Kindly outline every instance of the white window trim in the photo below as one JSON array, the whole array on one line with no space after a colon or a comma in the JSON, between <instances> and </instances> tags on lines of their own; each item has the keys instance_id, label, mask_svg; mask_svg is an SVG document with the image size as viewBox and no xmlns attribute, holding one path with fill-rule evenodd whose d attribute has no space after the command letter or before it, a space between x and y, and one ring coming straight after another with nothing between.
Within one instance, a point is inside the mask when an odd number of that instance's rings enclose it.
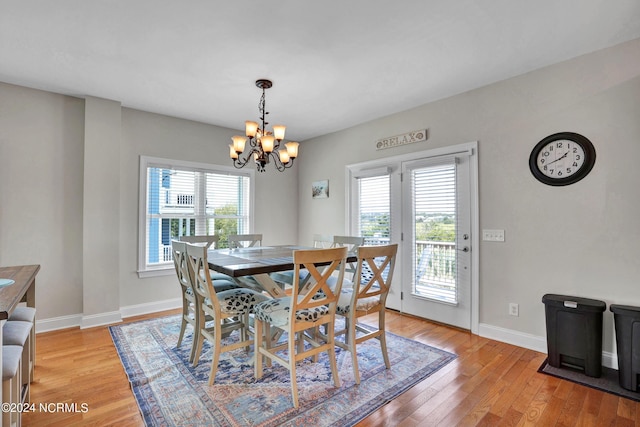
<instances>
[{"instance_id":1,"label":"white window trim","mask_svg":"<svg viewBox=\"0 0 640 427\"><path fill-rule=\"evenodd\" d=\"M147 225L146 217L147 189L147 169L150 164L166 167L168 169L174 168L197 169L219 174L226 174L240 176L247 176L250 180L250 190L249 198L250 202L249 211L249 226L253 231L254 223L255 195L255 171L251 169L247 169L241 171L233 167L180 160L176 160L140 155L139 180L139 209L138 240L138 267L137 272L139 278L143 278L163 276L175 274L173 265L169 266L165 265L157 267L147 267L145 260L146 229Z\"/></svg>"}]
</instances>

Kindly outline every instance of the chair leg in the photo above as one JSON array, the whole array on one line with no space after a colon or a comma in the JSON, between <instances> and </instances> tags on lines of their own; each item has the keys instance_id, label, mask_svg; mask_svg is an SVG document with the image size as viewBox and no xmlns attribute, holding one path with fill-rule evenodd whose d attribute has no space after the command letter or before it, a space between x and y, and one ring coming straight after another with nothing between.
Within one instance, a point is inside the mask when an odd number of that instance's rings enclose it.
<instances>
[{"instance_id":1,"label":"chair leg","mask_svg":"<svg viewBox=\"0 0 640 427\"><path fill-rule=\"evenodd\" d=\"M207 383L211 386L214 383L220 357L221 339L221 328L216 326L214 333L214 338L213 349L212 363L210 371L209 382Z\"/></svg>"},{"instance_id":2,"label":"chair leg","mask_svg":"<svg viewBox=\"0 0 640 427\"><path fill-rule=\"evenodd\" d=\"M293 404L295 408L299 408L298 393L297 385L296 368L296 340L291 336L288 338L289 342L289 361L290 379L292 395Z\"/></svg>"},{"instance_id":3,"label":"chair leg","mask_svg":"<svg viewBox=\"0 0 640 427\"><path fill-rule=\"evenodd\" d=\"M194 326L192 342L190 355L189 358L189 362L193 363L197 352L197 345L199 341L200 337L200 324L196 317L195 326Z\"/></svg>"},{"instance_id":4,"label":"chair leg","mask_svg":"<svg viewBox=\"0 0 640 427\"><path fill-rule=\"evenodd\" d=\"M250 318L249 316L249 312L247 312L241 316L243 325L241 328L241 341L246 341L248 340L250 335L249 330L249 322ZM250 345L245 346L245 351L248 352L250 351Z\"/></svg>"},{"instance_id":5,"label":"chair leg","mask_svg":"<svg viewBox=\"0 0 640 427\"><path fill-rule=\"evenodd\" d=\"M386 368L386 369L390 369L390 363L387 350L386 340L385 317L385 312L383 308L379 313L379 322L378 329L382 332L379 338L382 352Z\"/></svg>"},{"instance_id":6,"label":"chair leg","mask_svg":"<svg viewBox=\"0 0 640 427\"><path fill-rule=\"evenodd\" d=\"M315 326L312 330L312 336L314 340L318 340L318 338L320 335L320 330L319 326ZM312 360L314 363L318 363L319 357L318 353L316 353L312 356ZM327 323L323 326L328 327ZM304 343L303 341L303 345L304 347Z\"/></svg>"},{"instance_id":7,"label":"chair leg","mask_svg":"<svg viewBox=\"0 0 640 427\"><path fill-rule=\"evenodd\" d=\"M180 347L185 333L187 321L185 319L183 313L181 324L180 332L177 343L176 347Z\"/></svg>"},{"instance_id":8,"label":"chair leg","mask_svg":"<svg viewBox=\"0 0 640 427\"><path fill-rule=\"evenodd\" d=\"M331 320L328 325L329 327L327 344L329 344L329 348L328 353L334 384L335 387L340 387L340 381L339 376L336 359L335 343L334 339L334 329L335 327L334 320Z\"/></svg>"},{"instance_id":9,"label":"chair leg","mask_svg":"<svg viewBox=\"0 0 640 427\"><path fill-rule=\"evenodd\" d=\"M352 321L346 320L348 325L347 332L346 331L347 336L345 339L352 357L352 362L354 374L355 383L360 385L360 379L358 363L357 355L356 342L356 323L355 319L351 320Z\"/></svg>"},{"instance_id":10,"label":"chair leg","mask_svg":"<svg viewBox=\"0 0 640 427\"><path fill-rule=\"evenodd\" d=\"M192 363L193 367L197 367L199 360L202 350L204 338L201 331L198 335L197 340L193 362Z\"/></svg>"},{"instance_id":11,"label":"chair leg","mask_svg":"<svg viewBox=\"0 0 640 427\"><path fill-rule=\"evenodd\" d=\"M264 324L254 316L254 375L257 380L262 377L263 360L263 356L261 352L263 337L266 331L265 332ZM267 335L267 342L270 338Z\"/></svg>"},{"instance_id":12,"label":"chair leg","mask_svg":"<svg viewBox=\"0 0 640 427\"><path fill-rule=\"evenodd\" d=\"M263 322L264 328L264 332L267 339L264 340L264 346L267 352L270 352L272 345L272 344L276 344L271 338L271 326L270 322ZM272 364L272 359L269 357L267 357L266 362L267 367L271 368Z\"/></svg>"}]
</instances>

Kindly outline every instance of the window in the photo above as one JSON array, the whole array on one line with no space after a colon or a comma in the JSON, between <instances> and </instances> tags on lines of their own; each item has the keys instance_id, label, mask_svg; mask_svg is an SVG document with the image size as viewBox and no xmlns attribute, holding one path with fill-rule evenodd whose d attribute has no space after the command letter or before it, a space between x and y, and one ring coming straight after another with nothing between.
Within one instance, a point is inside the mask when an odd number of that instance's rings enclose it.
<instances>
[{"instance_id":1,"label":"window","mask_svg":"<svg viewBox=\"0 0 640 427\"><path fill-rule=\"evenodd\" d=\"M250 233L252 229L253 207L253 185L254 174L252 170L241 171L221 166L168 160L141 156L140 169L140 224L139 273L141 278L156 275L158 271L173 270L171 241L182 236L213 234L220 236L218 247L228 247L228 234L241 234Z\"/></svg>"},{"instance_id":2,"label":"window","mask_svg":"<svg viewBox=\"0 0 640 427\"><path fill-rule=\"evenodd\" d=\"M387 173L383 175L368 177L362 177L357 179L358 191L358 216L357 235L365 237L365 244L370 245L388 244L390 240L391 215L390 190L390 175Z\"/></svg>"}]
</instances>

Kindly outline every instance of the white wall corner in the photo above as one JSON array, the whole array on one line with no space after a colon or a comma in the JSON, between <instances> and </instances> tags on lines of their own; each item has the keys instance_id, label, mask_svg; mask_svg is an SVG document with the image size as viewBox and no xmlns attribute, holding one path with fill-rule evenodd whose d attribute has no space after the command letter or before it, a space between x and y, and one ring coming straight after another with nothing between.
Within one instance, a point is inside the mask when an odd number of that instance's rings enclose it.
<instances>
[{"instance_id":1,"label":"white wall corner","mask_svg":"<svg viewBox=\"0 0 640 427\"><path fill-rule=\"evenodd\" d=\"M84 316L82 318L80 325L81 329L89 328L122 322L122 317L119 311L112 311L114 312L109 312Z\"/></svg>"},{"instance_id":2,"label":"white wall corner","mask_svg":"<svg viewBox=\"0 0 640 427\"><path fill-rule=\"evenodd\" d=\"M182 307L182 301L179 297L174 299L167 300L121 307L120 311L122 318L126 318L141 315L175 309Z\"/></svg>"},{"instance_id":3,"label":"white wall corner","mask_svg":"<svg viewBox=\"0 0 640 427\"><path fill-rule=\"evenodd\" d=\"M547 346L546 337L542 336L538 336L491 325L481 323L479 326L479 335L483 337L503 342L525 348L547 354ZM602 356L602 362L603 366L614 369L618 369L617 355L609 352L603 351Z\"/></svg>"}]
</instances>

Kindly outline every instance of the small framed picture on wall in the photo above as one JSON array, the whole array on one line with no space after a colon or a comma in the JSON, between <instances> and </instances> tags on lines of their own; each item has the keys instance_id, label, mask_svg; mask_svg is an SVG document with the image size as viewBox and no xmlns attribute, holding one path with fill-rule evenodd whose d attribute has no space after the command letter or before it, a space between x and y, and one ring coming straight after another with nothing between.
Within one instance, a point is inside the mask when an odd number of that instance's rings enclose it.
<instances>
[{"instance_id":1,"label":"small framed picture on wall","mask_svg":"<svg viewBox=\"0 0 640 427\"><path fill-rule=\"evenodd\" d=\"M329 180L319 180L321 181L316 181L312 183L312 198L316 199L325 198L329 197Z\"/></svg>"}]
</instances>

